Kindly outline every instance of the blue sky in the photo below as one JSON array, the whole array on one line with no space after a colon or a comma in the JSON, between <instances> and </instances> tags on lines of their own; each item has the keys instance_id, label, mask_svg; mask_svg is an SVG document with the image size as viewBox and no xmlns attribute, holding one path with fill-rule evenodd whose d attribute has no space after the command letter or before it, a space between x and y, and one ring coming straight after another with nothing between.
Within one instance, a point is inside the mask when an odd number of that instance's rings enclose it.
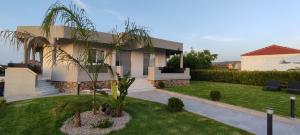
<instances>
[{"instance_id":1,"label":"blue sky","mask_svg":"<svg viewBox=\"0 0 300 135\"><path fill-rule=\"evenodd\" d=\"M284 0L63 0L62 3L69 3L72 1L80 7L86 9L88 16L96 23L97 30L107 32L117 25L122 26L127 16L138 24L149 27L152 36L174 41L183 42L185 51L192 47L197 50L209 49L214 53L220 54L217 61L239 60L242 53L264 47L273 44L277 44L300 49L300 1ZM0 4L0 29L6 29L15 30L17 25L40 25L46 10L50 5L57 1L45 0L3 0ZM22 52L16 52L14 48L0 42L0 63L6 63L10 61L18 62L22 59Z\"/></svg>"}]
</instances>

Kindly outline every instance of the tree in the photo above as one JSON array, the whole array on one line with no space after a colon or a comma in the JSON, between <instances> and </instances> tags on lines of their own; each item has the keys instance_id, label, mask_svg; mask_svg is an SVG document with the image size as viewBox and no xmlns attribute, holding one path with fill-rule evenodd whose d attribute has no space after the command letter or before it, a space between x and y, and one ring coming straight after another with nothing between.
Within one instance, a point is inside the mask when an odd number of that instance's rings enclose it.
<instances>
[{"instance_id":1,"label":"tree","mask_svg":"<svg viewBox=\"0 0 300 135\"><path fill-rule=\"evenodd\" d=\"M217 54L211 54L209 50L200 51L196 51L192 49L190 50L192 51L184 53L183 62L184 63L184 67L194 69L207 69L211 67L212 63L212 61L216 59L217 58ZM179 68L180 62L180 56L178 55L173 55L175 56L171 56L171 58L167 61L167 65L168 67Z\"/></svg>"}]
</instances>

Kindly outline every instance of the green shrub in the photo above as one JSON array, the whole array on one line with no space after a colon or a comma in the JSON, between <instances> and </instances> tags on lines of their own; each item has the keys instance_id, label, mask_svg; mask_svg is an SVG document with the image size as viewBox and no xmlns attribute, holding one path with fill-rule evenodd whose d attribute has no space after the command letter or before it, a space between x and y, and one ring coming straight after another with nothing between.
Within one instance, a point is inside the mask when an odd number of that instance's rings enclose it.
<instances>
[{"instance_id":1,"label":"green shrub","mask_svg":"<svg viewBox=\"0 0 300 135\"><path fill-rule=\"evenodd\" d=\"M165 83L163 81L159 81L156 87L160 89L164 89L165 87Z\"/></svg>"},{"instance_id":2,"label":"green shrub","mask_svg":"<svg viewBox=\"0 0 300 135\"><path fill-rule=\"evenodd\" d=\"M215 101L219 101L221 97L221 93L218 91L212 91L211 90L210 95L211 100Z\"/></svg>"},{"instance_id":3,"label":"green shrub","mask_svg":"<svg viewBox=\"0 0 300 135\"><path fill-rule=\"evenodd\" d=\"M109 118L106 118L102 119L98 122L96 124L92 124L92 127L95 128L108 128L112 126L113 125L113 121Z\"/></svg>"},{"instance_id":4,"label":"green shrub","mask_svg":"<svg viewBox=\"0 0 300 135\"><path fill-rule=\"evenodd\" d=\"M299 82L300 80L300 72L294 71L238 71L218 70L192 70L190 74L191 74L192 80L207 81L221 82L230 83L244 84L251 85L256 85L263 86L269 80L277 80L281 82L281 83L285 83L298 80Z\"/></svg>"},{"instance_id":5,"label":"green shrub","mask_svg":"<svg viewBox=\"0 0 300 135\"><path fill-rule=\"evenodd\" d=\"M168 99L168 103L167 107L168 111L173 112L177 112L182 110L184 106L184 105L181 99L174 97L172 97Z\"/></svg>"}]
</instances>

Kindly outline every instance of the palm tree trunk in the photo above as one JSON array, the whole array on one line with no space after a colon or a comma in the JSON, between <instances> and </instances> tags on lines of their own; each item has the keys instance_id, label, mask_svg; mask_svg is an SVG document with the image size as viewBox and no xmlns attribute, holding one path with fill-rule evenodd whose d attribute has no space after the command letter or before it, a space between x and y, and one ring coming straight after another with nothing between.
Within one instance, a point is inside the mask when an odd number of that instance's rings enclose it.
<instances>
[{"instance_id":1,"label":"palm tree trunk","mask_svg":"<svg viewBox=\"0 0 300 135\"><path fill-rule=\"evenodd\" d=\"M92 83L93 87L92 85L93 91L93 100L92 107L94 115L98 114L97 113L96 100L96 81L93 81L93 85Z\"/></svg>"},{"instance_id":2,"label":"palm tree trunk","mask_svg":"<svg viewBox=\"0 0 300 135\"><path fill-rule=\"evenodd\" d=\"M78 109L75 114L74 121L74 126L77 127L81 127L81 119L80 112Z\"/></svg>"}]
</instances>

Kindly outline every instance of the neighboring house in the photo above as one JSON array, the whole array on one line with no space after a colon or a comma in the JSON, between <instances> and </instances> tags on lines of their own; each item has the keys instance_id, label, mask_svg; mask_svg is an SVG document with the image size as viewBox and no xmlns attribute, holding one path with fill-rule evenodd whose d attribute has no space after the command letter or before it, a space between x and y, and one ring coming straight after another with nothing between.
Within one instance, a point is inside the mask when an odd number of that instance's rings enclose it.
<instances>
[{"instance_id":1,"label":"neighboring house","mask_svg":"<svg viewBox=\"0 0 300 135\"><path fill-rule=\"evenodd\" d=\"M241 68L242 70L253 71L270 71L274 70L281 71L286 71L291 69L295 69L300 67L300 50L298 49L290 48L282 46L276 45L272 45L267 47L253 51L246 53L241 55Z\"/></svg>"},{"instance_id":2,"label":"neighboring house","mask_svg":"<svg viewBox=\"0 0 300 135\"><path fill-rule=\"evenodd\" d=\"M189 70L188 68L179 73L162 73L160 67L166 67L166 60L170 55L179 54L181 55L180 67L182 68L183 64L183 59L182 55L183 49L183 44L178 42L169 41L161 39L152 38L154 49L154 53L146 53L142 47L138 45L133 47L128 47L124 46L120 51L112 53L112 56L105 60L110 64L115 72L117 72L121 75L128 72L135 78L147 80L153 85L157 85L158 81L163 81L167 86L188 85L190 77ZM89 79L86 73L78 67L74 66L67 67L67 63L60 63L54 66L52 65L55 63L49 63L49 59L56 58L54 53L51 58L45 57L41 60L42 72L38 79L42 78L46 78L62 91L67 92L72 92L76 91L78 81L81 85L80 90L89 89ZM51 37L47 38L50 45L57 45L64 49L65 51L74 56L78 55L78 50L83 46L74 44L71 38L71 30L69 27L59 26L51 27ZM112 34L108 33L98 32L98 37L93 39L93 52L96 56L92 58L95 60L102 59L97 57L99 53L103 56L107 53L109 45L112 41ZM109 80L114 80L114 78L109 71L105 71L99 74L99 81L97 85L103 88L109 88ZM19 26L16 31L25 31L44 38L41 30L39 26ZM49 50L45 49L43 52L43 57ZM17 72L12 70L10 73Z\"/></svg>"}]
</instances>

